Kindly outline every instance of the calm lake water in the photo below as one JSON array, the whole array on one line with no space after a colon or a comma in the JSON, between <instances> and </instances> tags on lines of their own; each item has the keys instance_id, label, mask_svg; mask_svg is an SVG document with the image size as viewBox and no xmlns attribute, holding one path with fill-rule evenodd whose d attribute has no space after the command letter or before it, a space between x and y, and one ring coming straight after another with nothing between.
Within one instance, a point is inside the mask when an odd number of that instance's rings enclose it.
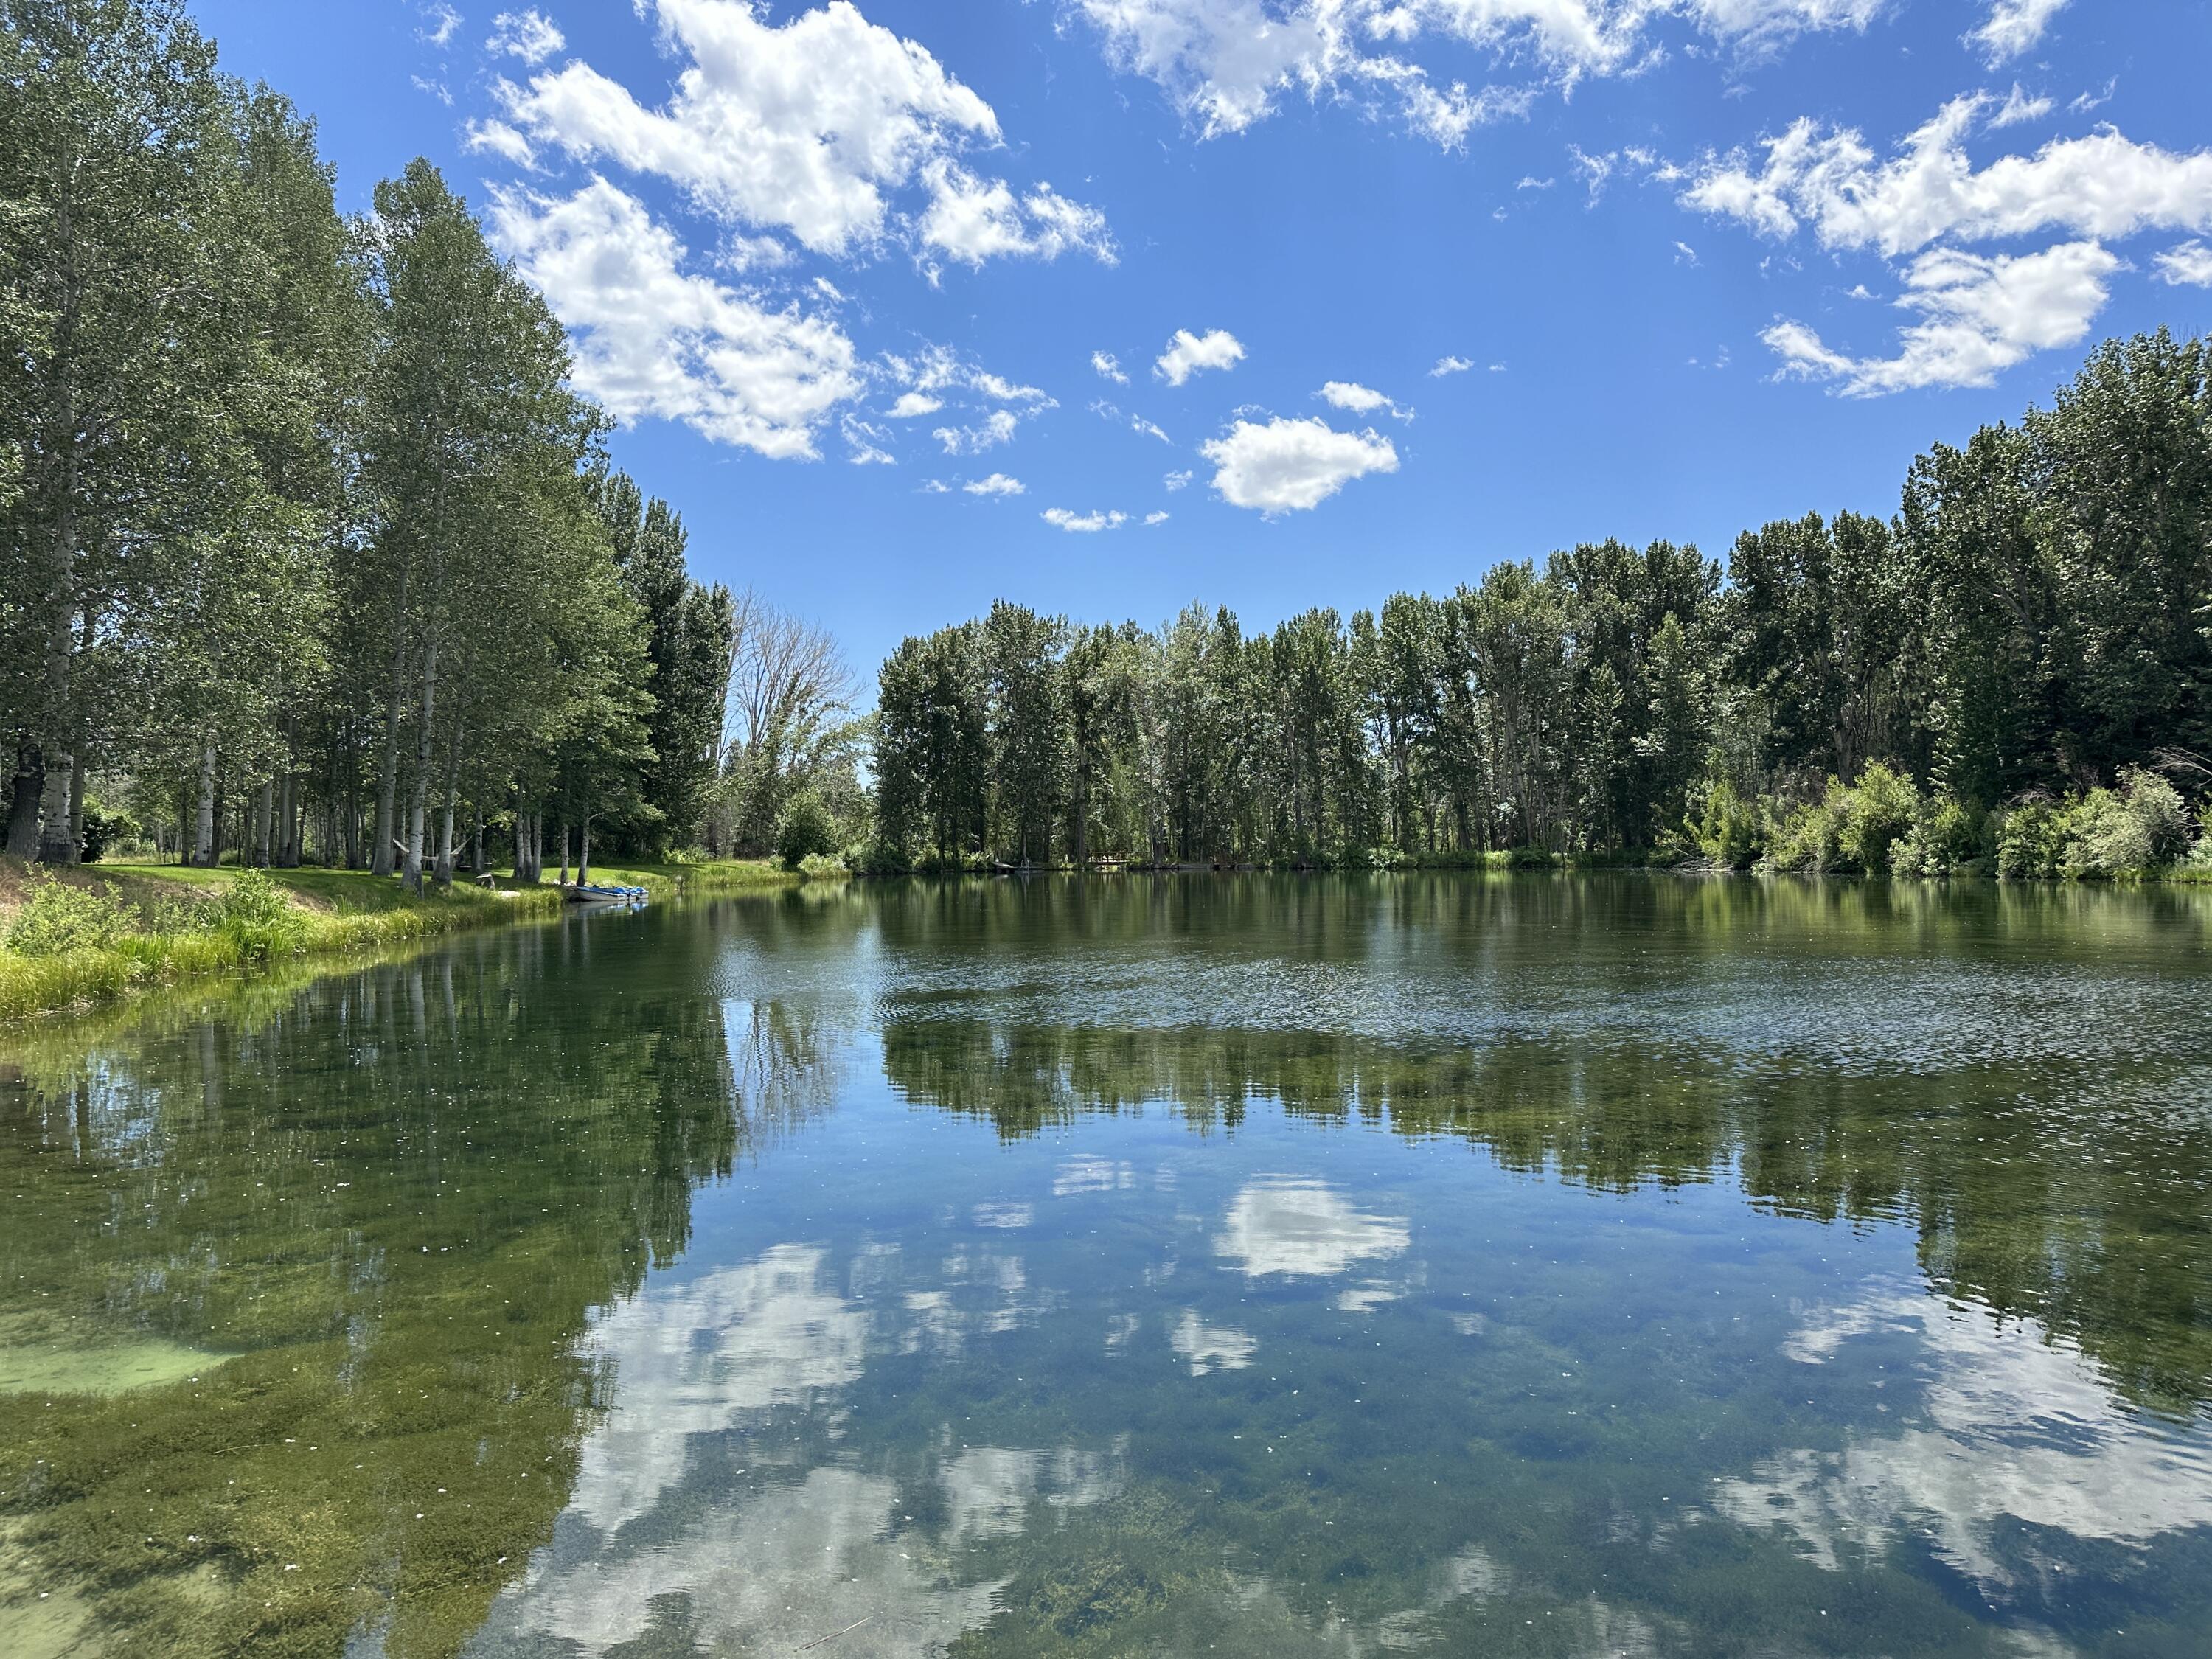
<instances>
[{"instance_id":1,"label":"calm lake water","mask_svg":"<svg viewBox=\"0 0 2212 1659\"><path fill-rule=\"evenodd\" d=\"M0 1653L33 1655L2207 1655L2212 1636L2212 895L1521 877L1173 879L811 890L482 936L427 957L0 1037Z\"/></svg>"}]
</instances>

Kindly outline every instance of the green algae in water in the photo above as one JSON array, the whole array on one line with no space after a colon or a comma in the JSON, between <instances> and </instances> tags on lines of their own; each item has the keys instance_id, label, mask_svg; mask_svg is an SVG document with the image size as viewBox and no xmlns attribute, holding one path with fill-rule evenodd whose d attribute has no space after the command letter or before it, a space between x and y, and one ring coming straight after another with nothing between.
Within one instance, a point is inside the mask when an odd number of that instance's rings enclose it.
<instances>
[{"instance_id":1,"label":"green algae in water","mask_svg":"<svg viewBox=\"0 0 2212 1659\"><path fill-rule=\"evenodd\" d=\"M0 1420L0 1650L281 1655L840 1655L1832 1654L2194 1655L2212 1638L2212 1079L2200 1055L2208 969L2206 896L1783 883L1425 878L908 885L580 920L167 1019L149 1016L0 1056L0 1327L89 1380L184 1363L119 1391L8 1392Z\"/></svg>"}]
</instances>

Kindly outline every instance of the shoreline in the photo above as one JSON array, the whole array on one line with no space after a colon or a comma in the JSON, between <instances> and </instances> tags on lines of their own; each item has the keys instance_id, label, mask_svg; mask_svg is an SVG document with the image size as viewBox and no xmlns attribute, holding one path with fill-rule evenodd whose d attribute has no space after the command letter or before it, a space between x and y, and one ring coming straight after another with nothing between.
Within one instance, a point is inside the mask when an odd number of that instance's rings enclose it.
<instances>
[{"instance_id":1,"label":"shoreline","mask_svg":"<svg viewBox=\"0 0 2212 1659\"><path fill-rule=\"evenodd\" d=\"M566 911L566 896L557 885L431 888L415 896L398 892L392 879L359 872L310 867L253 872L235 866L208 869L120 863L76 866L57 878L123 906L214 903L248 872L265 875L288 902L276 929L244 930L210 925L183 932L121 932L110 943L47 955L27 955L0 947L0 1033L49 1019L84 1014L214 981L259 980L295 965L338 964L496 927L555 921ZM666 902L796 887L803 878L767 861L727 860L708 865L604 865L594 874L646 889L652 900ZM19 892L43 872L10 862L4 872Z\"/></svg>"}]
</instances>

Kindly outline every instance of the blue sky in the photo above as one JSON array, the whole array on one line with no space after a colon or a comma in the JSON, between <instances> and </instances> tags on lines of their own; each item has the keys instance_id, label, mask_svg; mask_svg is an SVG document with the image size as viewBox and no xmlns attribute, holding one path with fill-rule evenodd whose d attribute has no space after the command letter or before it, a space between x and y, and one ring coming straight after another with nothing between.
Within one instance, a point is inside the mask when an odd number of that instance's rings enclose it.
<instances>
[{"instance_id":1,"label":"blue sky","mask_svg":"<svg viewBox=\"0 0 2212 1659\"><path fill-rule=\"evenodd\" d=\"M232 72L270 81L318 118L349 210L417 153L441 164L575 333L581 384L623 417L616 458L686 516L696 568L830 625L865 676L899 636L980 611L997 595L1087 618L1159 622L1196 597L1265 626L1311 604L1355 609L1400 587L1445 592L1496 562L1606 536L1692 541L1717 555L1742 527L1813 509L1890 511L1913 454L2048 398L2096 338L2212 315L2212 125L2203 98L2212 5L2044 0L843 0L826 5L710 1L193 0Z\"/></svg>"}]
</instances>

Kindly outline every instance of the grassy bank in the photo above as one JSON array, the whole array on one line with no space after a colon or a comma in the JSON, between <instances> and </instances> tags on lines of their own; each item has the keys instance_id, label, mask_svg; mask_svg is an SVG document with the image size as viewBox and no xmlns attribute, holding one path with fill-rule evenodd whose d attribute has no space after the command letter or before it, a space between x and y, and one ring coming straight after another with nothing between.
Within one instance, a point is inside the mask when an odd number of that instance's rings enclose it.
<instances>
[{"instance_id":1,"label":"grassy bank","mask_svg":"<svg viewBox=\"0 0 2212 1659\"><path fill-rule=\"evenodd\" d=\"M169 865L101 865L56 872L0 860L0 1022L96 1005L147 990L220 975L267 972L276 964L379 951L465 930L557 915L562 898L553 886L483 888L462 884L410 896L395 880L356 871L191 869ZM643 887L658 900L736 892L786 885L796 878L760 860L594 866L594 880Z\"/></svg>"}]
</instances>

